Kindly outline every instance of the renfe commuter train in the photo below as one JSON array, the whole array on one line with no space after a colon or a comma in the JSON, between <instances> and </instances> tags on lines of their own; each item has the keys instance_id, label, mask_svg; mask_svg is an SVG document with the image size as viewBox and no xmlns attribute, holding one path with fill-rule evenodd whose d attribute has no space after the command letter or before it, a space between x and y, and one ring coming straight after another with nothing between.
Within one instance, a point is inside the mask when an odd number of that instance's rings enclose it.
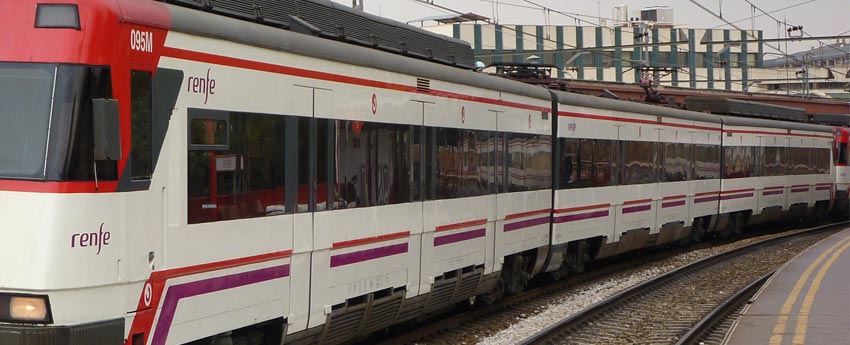
<instances>
[{"instance_id":1,"label":"renfe commuter train","mask_svg":"<svg viewBox=\"0 0 850 345\"><path fill-rule=\"evenodd\" d=\"M829 212L837 195L847 195L847 131L819 125L714 115L553 91L473 71L469 44L354 12L323 0L253 1L182 0L174 4L142 0L1 0L0 9L0 198L3 223L0 255L0 344L75 344L288 343L337 343L474 298L489 299L521 291L534 277L560 277L582 269L585 262L642 248L741 232L746 224ZM402 30L410 41L383 39L380 32ZM338 22L314 14L334 9ZM358 31L357 20L373 24L373 31Z\"/></svg>"}]
</instances>

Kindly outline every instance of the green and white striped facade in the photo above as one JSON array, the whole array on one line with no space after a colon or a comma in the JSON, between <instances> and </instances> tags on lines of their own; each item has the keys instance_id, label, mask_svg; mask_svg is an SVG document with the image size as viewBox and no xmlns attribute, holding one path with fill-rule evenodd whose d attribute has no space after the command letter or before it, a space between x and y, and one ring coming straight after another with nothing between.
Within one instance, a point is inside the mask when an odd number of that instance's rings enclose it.
<instances>
[{"instance_id":1,"label":"green and white striped facade","mask_svg":"<svg viewBox=\"0 0 850 345\"><path fill-rule=\"evenodd\" d=\"M640 72L630 67L638 66L641 59L641 48L633 47L636 28L628 27L505 25L458 23L457 24L426 27L426 29L471 42L477 59L487 64L494 62L521 62L531 55L542 57L541 63L557 65L559 78L633 83L640 78ZM662 85L712 89L741 90L749 83L753 69L762 67L764 52L763 43L747 43L729 46L725 51L723 44L701 44L702 41L754 40L763 38L762 30L753 30L690 29L665 27L648 29L649 36L645 56L649 66L658 67L670 67L677 66L681 68L661 79ZM612 48L579 54L565 67L565 63L583 48L627 46L623 48Z\"/></svg>"}]
</instances>

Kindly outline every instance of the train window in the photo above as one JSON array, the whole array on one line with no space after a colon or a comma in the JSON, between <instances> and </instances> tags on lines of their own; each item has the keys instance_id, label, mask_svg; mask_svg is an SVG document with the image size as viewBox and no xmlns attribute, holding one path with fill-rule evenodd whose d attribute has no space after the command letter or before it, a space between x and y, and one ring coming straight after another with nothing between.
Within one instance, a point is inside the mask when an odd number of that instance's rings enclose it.
<instances>
[{"instance_id":1,"label":"train window","mask_svg":"<svg viewBox=\"0 0 850 345\"><path fill-rule=\"evenodd\" d=\"M424 163L425 167L425 174L423 183L425 190L425 200L433 200L437 199L437 176L438 172L436 167L437 161L437 128L425 128L425 138L424 142L425 147L424 151L425 155Z\"/></svg>"},{"instance_id":2,"label":"train window","mask_svg":"<svg viewBox=\"0 0 850 345\"><path fill-rule=\"evenodd\" d=\"M612 172L613 150L613 142L609 140L595 140L593 148L593 165L594 169L593 176L593 183L595 187L609 186L613 185Z\"/></svg>"},{"instance_id":3,"label":"train window","mask_svg":"<svg viewBox=\"0 0 850 345\"><path fill-rule=\"evenodd\" d=\"M53 116L51 122L51 135L47 169L47 178L53 180L88 181L95 179L95 170L98 180L114 180L118 178L117 161L95 161L93 153L93 122L92 99L112 97L110 68L93 66L60 65L57 70L57 75L53 106Z\"/></svg>"},{"instance_id":4,"label":"train window","mask_svg":"<svg viewBox=\"0 0 850 345\"><path fill-rule=\"evenodd\" d=\"M663 181L668 182L686 181L691 179L691 172L692 170L690 166L691 162L690 155L691 148L689 144L677 143L664 143L663 176Z\"/></svg>"},{"instance_id":5,"label":"train window","mask_svg":"<svg viewBox=\"0 0 850 345\"><path fill-rule=\"evenodd\" d=\"M152 112L152 73L148 71L143 71L133 70L131 73L131 140L131 177L135 180L143 180L150 179L152 172L152 124L151 120Z\"/></svg>"},{"instance_id":6,"label":"train window","mask_svg":"<svg viewBox=\"0 0 850 345\"><path fill-rule=\"evenodd\" d=\"M550 188L551 180L551 137L540 135L512 133L508 133L508 161L507 165L508 171L508 192L513 192L545 189ZM589 162L592 158L592 150L588 149L587 156Z\"/></svg>"},{"instance_id":7,"label":"train window","mask_svg":"<svg viewBox=\"0 0 850 345\"><path fill-rule=\"evenodd\" d=\"M315 136L311 127L315 120L311 117L297 117L297 124L297 191L294 212L301 213L315 211L316 199L310 200L317 195L322 195L321 191L318 192L315 177L316 173L315 158Z\"/></svg>"},{"instance_id":8,"label":"train window","mask_svg":"<svg viewBox=\"0 0 850 345\"><path fill-rule=\"evenodd\" d=\"M593 186L594 174L593 158L594 148L594 140L590 139L580 139L578 159L577 158L578 168L578 174L579 178L577 182L577 186Z\"/></svg>"},{"instance_id":9,"label":"train window","mask_svg":"<svg viewBox=\"0 0 850 345\"><path fill-rule=\"evenodd\" d=\"M830 154L829 149L815 149L815 174L829 174L830 170Z\"/></svg>"},{"instance_id":10,"label":"train window","mask_svg":"<svg viewBox=\"0 0 850 345\"><path fill-rule=\"evenodd\" d=\"M693 176L695 180L716 179L720 178L720 168L721 164L720 159L720 151L719 146L711 145L694 145L694 163Z\"/></svg>"},{"instance_id":11,"label":"train window","mask_svg":"<svg viewBox=\"0 0 850 345\"><path fill-rule=\"evenodd\" d=\"M352 121L336 121L336 148L333 164L337 181L334 184L339 194L339 199L334 201L331 208L348 208L374 206L409 202L413 200L410 183L413 165L410 154L411 136L411 126Z\"/></svg>"},{"instance_id":12,"label":"train window","mask_svg":"<svg viewBox=\"0 0 850 345\"><path fill-rule=\"evenodd\" d=\"M741 178L753 176L754 154L752 147L740 146L726 146L724 149L724 178Z\"/></svg>"},{"instance_id":13,"label":"train window","mask_svg":"<svg viewBox=\"0 0 850 345\"><path fill-rule=\"evenodd\" d=\"M508 179L507 192L514 192L525 191L529 190L526 184L526 179L524 165L526 163L525 154L526 135L515 133L506 133L507 147L507 158L506 167L508 171Z\"/></svg>"},{"instance_id":14,"label":"train window","mask_svg":"<svg viewBox=\"0 0 850 345\"><path fill-rule=\"evenodd\" d=\"M209 119L192 119L190 125L190 145L227 146L227 139L228 125L226 119L217 120Z\"/></svg>"},{"instance_id":15,"label":"train window","mask_svg":"<svg viewBox=\"0 0 850 345\"><path fill-rule=\"evenodd\" d=\"M788 167L789 171L788 172L789 175L801 175L812 174L811 149L807 148L792 147L787 149L789 153L788 153L790 165Z\"/></svg>"},{"instance_id":16,"label":"train window","mask_svg":"<svg viewBox=\"0 0 850 345\"><path fill-rule=\"evenodd\" d=\"M483 195L495 192L495 186L497 181L495 159L496 147L495 133L486 131L467 131L467 155L466 159L469 166L471 177L467 180L471 185L466 186L477 195Z\"/></svg>"},{"instance_id":17,"label":"train window","mask_svg":"<svg viewBox=\"0 0 850 345\"><path fill-rule=\"evenodd\" d=\"M50 124L51 106L56 65L20 63L0 63L0 120L4 121L0 129L0 176L16 178L44 178L44 162Z\"/></svg>"},{"instance_id":18,"label":"train window","mask_svg":"<svg viewBox=\"0 0 850 345\"><path fill-rule=\"evenodd\" d=\"M425 169L424 159L425 155L425 134L426 132L424 127L411 126L410 130L412 135L413 142L411 148L411 155L413 164L412 175L412 181L411 179L413 197L411 198L415 201L420 201L425 199L425 185L424 181Z\"/></svg>"},{"instance_id":19,"label":"train window","mask_svg":"<svg viewBox=\"0 0 850 345\"><path fill-rule=\"evenodd\" d=\"M784 152L784 148L776 147L764 147L763 150L761 159L762 171L762 176L782 176L785 172L785 168L782 159L782 153Z\"/></svg>"},{"instance_id":20,"label":"train window","mask_svg":"<svg viewBox=\"0 0 850 345\"><path fill-rule=\"evenodd\" d=\"M560 153L559 164L559 169L560 173L559 180L559 188L564 189L577 187L573 184L578 178L578 167L577 160L579 149L579 141L576 139L571 139L559 138Z\"/></svg>"},{"instance_id":21,"label":"train window","mask_svg":"<svg viewBox=\"0 0 850 345\"><path fill-rule=\"evenodd\" d=\"M218 114L225 114L229 119L228 137L231 145L225 150L217 150L207 147L189 147L187 168L188 198L188 224L276 215L288 212L285 206L285 184L286 166L284 158L285 116L228 112L219 111ZM201 118L208 110L189 109L189 120Z\"/></svg>"},{"instance_id":22,"label":"train window","mask_svg":"<svg viewBox=\"0 0 850 345\"><path fill-rule=\"evenodd\" d=\"M524 167L524 174L526 177L526 185L529 190L539 190L551 188L551 158L552 144L550 136L540 135L531 135L527 137L525 148L525 155L526 163Z\"/></svg>"},{"instance_id":23,"label":"train window","mask_svg":"<svg viewBox=\"0 0 850 345\"><path fill-rule=\"evenodd\" d=\"M592 172L593 160L593 140L587 139L561 139L560 140L561 151L560 166L560 189L592 187L593 183L592 180L593 176Z\"/></svg>"},{"instance_id":24,"label":"train window","mask_svg":"<svg viewBox=\"0 0 850 345\"><path fill-rule=\"evenodd\" d=\"M626 185L650 183L655 182L656 169L655 142L624 141L623 144L623 179L622 184Z\"/></svg>"},{"instance_id":25,"label":"train window","mask_svg":"<svg viewBox=\"0 0 850 345\"><path fill-rule=\"evenodd\" d=\"M460 165L462 160L461 141L461 130L452 128L437 128L435 145L436 153L436 181L436 199L449 199L459 197L460 181Z\"/></svg>"},{"instance_id":26,"label":"train window","mask_svg":"<svg viewBox=\"0 0 850 345\"><path fill-rule=\"evenodd\" d=\"M837 164L841 164L845 165L848 164L848 157L850 157L850 155L848 155L848 150L847 143L836 143L837 148L836 151L837 158L836 161Z\"/></svg>"}]
</instances>

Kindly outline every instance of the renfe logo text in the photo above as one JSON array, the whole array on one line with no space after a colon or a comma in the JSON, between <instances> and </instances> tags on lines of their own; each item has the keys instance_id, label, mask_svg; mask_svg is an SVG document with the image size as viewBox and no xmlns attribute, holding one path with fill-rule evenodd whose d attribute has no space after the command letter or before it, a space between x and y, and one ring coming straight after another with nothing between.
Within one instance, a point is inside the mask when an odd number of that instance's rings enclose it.
<instances>
[{"instance_id":1,"label":"renfe logo text","mask_svg":"<svg viewBox=\"0 0 850 345\"><path fill-rule=\"evenodd\" d=\"M96 255L99 255L103 246L108 246L111 237L111 233L107 231L103 231L104 224L102 222L98 232L86 233L76 233L71 236L71 248L80 247L97 247L97 251Z\"/></svg>"},{"instance_id":2,"label":"renfe logo text","mask_svg":"<svg viewBox=\"0 0 850 345\"><path fill-rule=\"evenodd\" d=\"M214 95L215 93L216 81L210 77L210 69L208 69L205 77L198 78L190 76L187 80L187 92L199 94L204 94L205 96L204 104L207 104L208 99L210 94Z\"/></svg>"}]
</instances>

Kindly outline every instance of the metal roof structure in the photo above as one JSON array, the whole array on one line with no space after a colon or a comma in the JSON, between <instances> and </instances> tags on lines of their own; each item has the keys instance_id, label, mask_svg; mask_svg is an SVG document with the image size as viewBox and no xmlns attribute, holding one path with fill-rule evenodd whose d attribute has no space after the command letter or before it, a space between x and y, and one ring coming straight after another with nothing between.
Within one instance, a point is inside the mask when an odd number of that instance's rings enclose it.
<instances>
[{"instance_id":1,"label":"metal roof structure","mask_svg":"<svg viewBox=\"0 0 850 345\"><path fill-rule=\"evenodd\" d=\"M692 96L685 98L685 104L688 110L708 112L715 114L730 115L741 117L781 120L799 122L807 122L808 120L805 109L795 108L751 101L726 98L708 97L696 97Z\"/></svg>"},{"instance_id":2,"label":"metal roof structure","mask_svg":"<svg viewBox=\"0 0 850 345\"><path fill-rule=\"evenodd\" d=\"M467 69L474 69L475 60L469 43L461 40L427 31L416 27L370 14L327 0L158 0L163 2L291 31L373 48L399 54Z\"/></svg>"}]
</instances>

